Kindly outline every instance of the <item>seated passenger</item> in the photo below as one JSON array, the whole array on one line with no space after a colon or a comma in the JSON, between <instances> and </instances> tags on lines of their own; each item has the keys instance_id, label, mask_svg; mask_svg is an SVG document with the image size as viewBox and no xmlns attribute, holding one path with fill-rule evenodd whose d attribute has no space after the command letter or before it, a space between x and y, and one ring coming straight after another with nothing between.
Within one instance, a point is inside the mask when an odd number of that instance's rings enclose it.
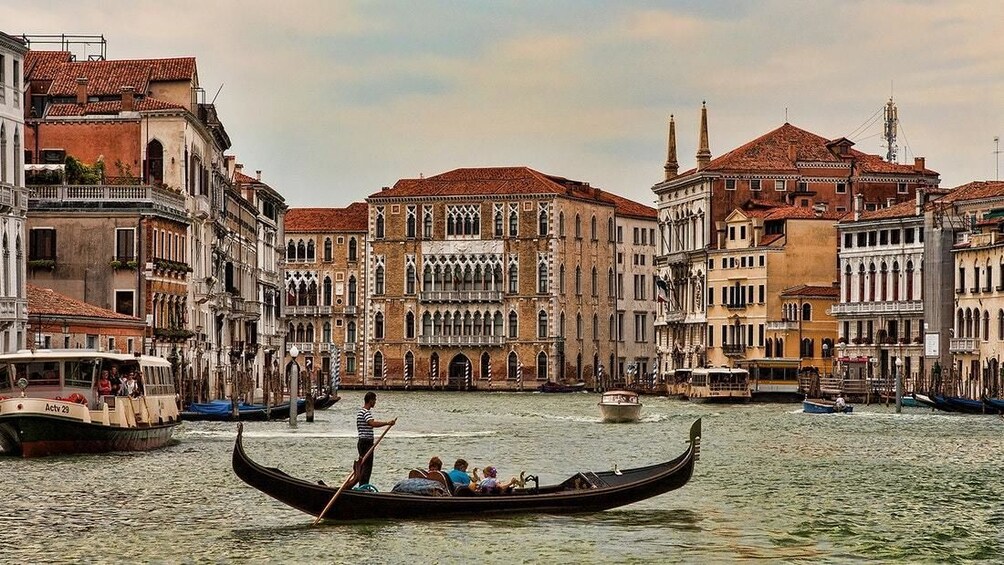
<instances>
[{"instance_id":1,"label":"seated passenger","mask_svg":"<svg viewBox=\"0 0 1004 565\"><path fill-rule=\"evenodd\" d=\"M442 471L442 463L441 459L437 456L433 456L430 460L428 466L429 471Z\"/></svg>"},{"instance_id":2,"label":"seated passenger","mask_svg":"<svg viewBox=\"0 0 1004 565\"><path fill-rule=\"evenodd\" d=\"M106 396L112 394L112 384L109 378L109 372L106 370L102 370L97 386L99 396Z\"/></svg>"},{"instance_id":3,"label":"seated passenger","mask_svg":"<svg viewBox=\"0 0 1004 565\"><path fill-rule=\"evenodd\" d=\"M467 473L468 463L463 459L461 458L456 460L454 468L447 473L447 475L451 480L457 490L464 488L469 488L471 485L471 478Z\"/></svg>"},{"instance_id":4,"label":"seated passenger","mask_svg":"<svg viewBox=\"0 0 1004 565\"><path fill-rule=\"evenodd\" d=\"M497 478L497 469L493 466L487 466L484 471L486 478L481 481L478 485L478 491L482 494L499 494L507 492L513 486L516 484L516 477L511 478L507 483L500 482Z\"/></svg>"}]
</instances>

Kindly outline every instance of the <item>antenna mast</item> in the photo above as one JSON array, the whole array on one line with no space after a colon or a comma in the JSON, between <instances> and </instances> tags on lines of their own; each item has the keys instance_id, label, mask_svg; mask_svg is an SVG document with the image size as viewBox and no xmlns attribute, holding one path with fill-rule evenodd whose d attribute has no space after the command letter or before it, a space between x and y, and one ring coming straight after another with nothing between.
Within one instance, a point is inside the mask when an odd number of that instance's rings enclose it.
<instances>
[{"instance_id":1,"label":"antenna mast","mask_svg":"<svg viewBox=\"0 0 1004 565\"><path fill-rule=\"evenodd\" d=\"M999 158L1001 151L999 147L999 143L1000 139L999 136L994 136L995 150L994 149L995 159L995 170L996 175L995 180L1000 181L999 170Z\"/></svg>"},{"instance_id":2,"label":"antenna mast","mask_svg":"<svg viewBox=\"0 0 1004 565\"><path fill-rule=\"evenodd\" d=\"M886 161L890 162L896 162L897 154L896 136L898 128L898 111L891 96L884 109L884 128L883 137L886 141L887 149Z\"/></svg>"}]
</instances>

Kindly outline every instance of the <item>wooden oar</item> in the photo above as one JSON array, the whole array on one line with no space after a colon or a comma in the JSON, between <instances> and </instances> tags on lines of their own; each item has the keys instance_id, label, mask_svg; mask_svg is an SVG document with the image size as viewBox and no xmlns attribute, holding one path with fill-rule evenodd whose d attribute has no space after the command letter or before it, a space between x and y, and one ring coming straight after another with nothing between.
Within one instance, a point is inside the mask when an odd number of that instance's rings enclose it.
<instances>
[{"instance_id":1,"label":"wooden oar","mask_svg":"<svg viewBox=\"0 0 1004 565\"><path fill-rule=\"evenodd\" d=\"M311 525L317 525L323 518L323 517L334 504L343 491L351 484L355 482L357 469L368 459L387 433L390 431L394 424L388 425L381 435L370 449L366 453L364 456L357 461L349 475Z\"/></svg>"}]
</instances>

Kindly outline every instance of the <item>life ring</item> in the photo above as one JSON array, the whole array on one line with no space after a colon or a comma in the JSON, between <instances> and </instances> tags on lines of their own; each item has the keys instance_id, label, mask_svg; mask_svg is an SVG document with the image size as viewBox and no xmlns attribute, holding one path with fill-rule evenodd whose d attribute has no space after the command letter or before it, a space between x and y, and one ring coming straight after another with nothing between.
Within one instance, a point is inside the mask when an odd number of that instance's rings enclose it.
<instances>
[{"instance_id":1,"label":"life ring","mask_svg":"<svg viewBox=\"0 0 1004 565\"><path fill-rule=\"evenodd\" d=\"M69 402L80 404L86 404L87 400L85 396L79 393L71 393L65 400Z\"/></svg>"}]
</instances>

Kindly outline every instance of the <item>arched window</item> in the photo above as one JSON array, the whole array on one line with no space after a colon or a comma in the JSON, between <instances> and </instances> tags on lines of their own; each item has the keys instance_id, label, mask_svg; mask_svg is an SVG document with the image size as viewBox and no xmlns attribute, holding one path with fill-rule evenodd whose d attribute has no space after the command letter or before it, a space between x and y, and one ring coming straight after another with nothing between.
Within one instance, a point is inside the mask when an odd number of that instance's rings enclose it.
<instances>
[{"instance_id":1,"label":"arched window","mask_svg":"<svg viewBox=\"0 0 1004 565\"><path fill-rule=\"evenodd\" d=\"M385 290L385 272L384 267L381 265L376 268L375 272L374 283L374 294L380 295L384 294Z\"/></svg>"},{"instance_id":2,"label":"arched window","mask_svg":"<svg viewBox=\"0 0 1004 565\"><path fill-rule=\"evenodd\" d=\"M296 262L296 246L293 240L289 240L287 248L287 262ZM156 235L154 238L154 242L156 242Z\"/></svg>"},{"instance_id":3,"label":"arched window","mask_svg":"<svg viewBox=\"0 0 1004 565\"><path fill-rule=\"evenodd\" d=\"M323 304L327 306L331 306L332 302L332 282L330 277L326 276L323 283Z\"/></svg>"},{"instance_id":4,"label":"arched window","mask_svg":"<svg viewBox=\"0 0 1004 565\"><path fill-rule=\"evenodd\" d=\"M880 268L880 301L888 301L888 273L886 263L882 261Z\"/></svg>"},{"instance_id":5,"label":"arched window","mask_svg":"<svg viewBox=\"0 0 1004 565\"><path fill-rule=\"evenodd\" d=\"M558 290L559 294L565 294L565 268L563 262L559 267L559 271Z\"/></svg>"},{"instance_id":6,"label":"arched window","mask_svg":"<svg viewBox=\"0 0 1004 565\"><path fill-rule=\"evenodd\" d=\"M563 311L562 311L559 316L558 337L565 338L565 315Z\"/></svg>"},{"instance_id":7,"label":"arched window","mask_svg":"<svg viewBox=\"0 0 1004 565\"><path fill-rule=\"evenodd\" d=\"M876 268L873 262L869 267L869 301L876 301Z\"/></svg>"},{"instance_id":8,"label":"arched window","mask_svg":"<svg viewBox=\"0 0 1004 565\"><path fill-rule=\"evenodd\" d=\"M989 311L983 311L983 332L982 339L985 341L989 341L989 330L990 326L989 325L990 321L989 316Z\"/></svg>"},{"instance_id":9,"label":"arched window","mask_svg":"<svg viewBox=\"0 0 1004 565\"><path fill-rule=\"evenodd\" d=\"M147 144L146 161L146 183L153 185L162 184L164 176L163 173L163 145L157 140L152 140Z\"/></svg>"},{"instance_id":10,"label":"arched window","mask_svg":"<svg viewBox=\"0 0 1004 565\"><path fill-rule=\"evenodd\" d=\"M865 302L867 298L865 290L866 286L866 273L864 264L859 264L858 281L858 302Z\"/></svg>"},{"instance_id":11,"label":"arched window","mask_svg":"<svg viewBox=\"0 0 1004 565\"><path fill-rule=\"evenodd\" d=\"M914 300L914 295L913 291L914 285L914 266L912 261L907 263L906 270L905 299L908 301Z\"/></svg>"},{"instance_id":12,"label":"arched window","mask_svg":"<svg viewBox=\"0 0 1004 565\"><path fill-rule=\"evenodd\" d=\"M416 214L414 206L410 206L408 210L406 222L406 238L415 238L417 230L417 221Z\"/></svg>"},{"instance_id":13,"label":"arched window","mask_svg":"<svg viewBox=\"0 0 1004 565\"><path fill-rule=\"evenodd\" d=\"M424 312L422 320L422 336L433 336L433 326L432 317L429 312Z\"/></svg>"},{"instance_id":14,"label":"arched window","mask_svg":"<svg viewBox=\"0 0 1004 565\"><path fill-rule=\"evenodd\" d=\"M481 356L480 369L480 379L486 379L491 380L490 360L490 356L488 352L483 352Z\"/></svg>"},{"instance_id":15,"label":"arched window","mask_svg":"<svg viewBox=\"0 0 1004 565\"><path fill-rule=\"evenodd\" d=\"M538 339L546 339L548 336L548 316L545 310L539 310L538 319Z\"/></svg>"},{"instance_id":16,"label":"arched window","mask_svg":"<svg viewBox=\"0 0 1004 565\"><path fill-rule=\"evenodd\" d=\"M413 352L409 351L405 354L404 373L404 377L406 381L410 383L414 378L414 357Z\"/></svg>"},{"instance_id":17,"label":"arched window","mask_svg":"<svg viewBox=\"0 0 1004 565\"><path fill-rule=\"evenodd\" d=\"M548 371L547 355L542 351L537 355L537 364L536 379L543 381L549 380Z\"/></svg>"},{"instance_id":18,"label":"arched window","mask_svg":"<svg viewBox=\"0 0 1004 565\"><path fill-rule=\"evenodd\" d=\"M582 356L581 352L577 354L576 361L576 377L578 382L583 382L582 373L583 368L582 363Z\"/></svg>"},{"instance_id":19,"label":"arched window","mask_svg":"<svg viewBox=\"0 0 1004 565\"><path fill-rule=\"evenodd\" d=\"M356 306L357 290L357 286L356 279L354 276L350 276L348 283L348 305L352 306Z\"/></svg>"},{"instance_id":20,"label":"arched window","mask_svg":"<svg viewBox=\"0 0 1004 565\"><path fill-rule=\"evenodd\" d=\"M509 237L516 237L518 234L518 215L515 209L511 209L509 215Z\"/></svg>"},{"instance_id":21,"label":"arched window","mask_svg":"<svg viewBox=\"0 0 1004 565\"><path fill-rule=\"evenodd\" d=\"M384 339L384 316L382 312L376 312L374 319L374 339Z\"/></svg>"},{"instance_id":22,"label":"arched window","mask_svg":"<svg viewBox=\"0 0 1004 565\"><path fill-rule=\"evenodd\" d=\"M592 319L592 340L599 340L600 338L599 334L598 319L598 315L594 313Z\"/></svg>"},{"instance_id":23,"label":"arched window","mask_svg":"<svg viewBox=\"0 0 1004 565\"><path fill-rule=\"evenodd\" d=\"M518 267L516 263L511 263L509 267L509 294L516 294L518 291Z\"/></svg>"},{"instance_id":24,"label":"arched window","mask_svg":"<svg viewBox=\"0 0 1004 565\"><path fill-rule=\"evenodd\" d=\"M1004 340L1004 309L1000 309L998 313L998 340Z\"/></svg>"},{"instance_id":25,"label":"arched window","mask_svg":"<svg viewBox=\"0 0 1004 565\"><path fill-rule=\"evenodd\" d=\"M409 339L414 339L415 335L415 316L413 312L407 312L405 319L405 337Z\"/></svg>"},{"instance_id":26,"label":"arched window","mask_svg":"<svg viewBox=\"0 0 1004 565\"><path fill-rule=\"evenodd\" d=\"M608 219L608 241L613 242L614 240L615 226L613 216ZM654 241L653 244L654 246Z\"/></svg>"},{"instance_id":27,"label":"arched window","mask_svg":"<svg viewBox=\"0 0 1004 565\"><path fill-rule=\"evenodd\" d=\"M545 262L541 262L538 267L538 294L546 294L548 290L547 264Z\"/></svg>"},{"instance_id":28,"label":"arched window","mask_svg":"<svg viewBox=\"0 0 1004 565\"><path fill-rule=\"evenodd\" d=\"M306 326L306 342L314 342L315 338L314 331L314 327L312 323L308 323Z\"/></svg>"},{"instance_id":29,"label":"arched window","mask_svg":"<svg viewBox=\"0 0 1004 565\"><path fill-rule=\"evenodd\" d=\"M541 208L539 213L538 224L539 236L546 236L548 233L548 216L546 208Z\"/></svg>"},{"instance_id":30,"label":"arched window","mask_svg":"<svg viewBox=\"0 0 1004 565\"><path fill-rule=\"evenodd\" d=\"M590 219L591 240L594 241L598 240L597 234L598 236L597 229L597 220L594 214Z\"/></svg>"},{"instance_id":31,"label":"arched window","mask_svg":"<svg viewBox=\"0 0 1004 565\"><path fill-rule=\"evenodd\" d=\"M558 233L560 237L565 237L564 215L563 211L560 211L558 217Z\"/></svg>"},{"instance_id":32,"label":"arched window","mask_svg":"<svg viewBox=\"0 0 1004 565\"><path fill-rule=\"evenodd\" d=\"M773 357L773 338L767 338L765 344L765 358L769 358Z\"/></svg>"},{"instance_id":33,"label":"arched window","mask_svg":"<svg viewBox=\"0 0 1004 565\"><path fill-rule=\"evenodd\" d=\"M416 291L416 273L414 265L409 264L406 269L406 294L410 295L414 295Z\"/></svg>"},{"instance_id":34,"label":"arched window","mask_svg":"<svg viewBox=\"0 0 1004 565\"><path fill-rule=\"evenodd\" d=\"M501 205L497 205L495 209L494 216L494 231L495 237L499 237L499 238L503 236L503 218L502 209Z\"/></svg>"},{"instance_id":35,"label":"arched window","mask_svg":"<svg viewBox=\"0 0 1004 565\"><path fill-rule=\"evenodd\" d=\"M306 260L309 262L313 262L315 259L315 247L313 239L307 241L306 246Z\"/></svg>"},{"instance_id":36,"label":"arched window","mask_svg":"<svg viewBox=\"0 0 1004 565\"><path fill-rule=\"evenodd\" d=\"M845 269L844 280L844 302L848 303L852 301L851 295L852 285L852 269L850 265L851 264L847 264Z\"/></svg>"},{"instance_id":37,"label":"arched window","mask_svg":"<svg viewBox=\"0 0 1004 565\"><path fill-rule=\"evenodd\" d=\"M811 313L811 304L807 303L803 303L801 311L802 321L811 321L812 318Z\"/></svg>"},{"instance_id":38,"label":"arched window","mask_svg":"<svg viewBox=\"0 0 1004 565\"><path fill-rule=\"evenodd\" d=\"M377 207L376 211L375 224L375 238L383 238L385 234L385 226L384 211L383 207Z\"/></svg>"},{"instance_id":39,"label":"arched window","mask_svg":"<svg viewBox=\"0 0 1004 565\"><path fill-rule=\"evenodd\" d=\"M577 264L575 272L575 291L576 295L582 295L581 282L581 268Z\"/></svg>"},{"instance_id":40,"label":"arched window","mask_svg":"<svg viewBox=\"0 0 1004 565\"><path fill-rule=\"evenodd\" d=\"M518 338L518 317L515 311L510 311L508 318L509 330L509 338L514 339Z\"/></svg>"},{"instance_id":41,"label":"arched window","mask_svg":"<svg viewBox=\"0 0 1004 565\"><path fill-rule=\"evenodd\" d=\"M318 289L316 281L311 281L308 288L307 295L307 305L313 306L317 306L318 293Z\"/></svg>"},{"instance_id":42,"label":"arched window","mask_svg":"<svg viewBox=\"0 0 1004 565\"><path fill-rule=\"evenodd\" d=\"M594 297L598 296L598 283L597 270L595 266L593 266L591 272L591 295Z\"/></svg>"},{"instance_id":43,"label":"arched window","mask_svg":"<svg viewBox=\"0 0 1004 565\"><path fill-rule=\"evenodd\" d=\"M892 301L900 301L900 272L899 265L898 261L894 261L892 268Z\"/></svg>"},{"instance_id":44,"label":"arched window","mask_svg":"<svg viewBox=\"0 0 1004 565\"><path fill-rule=\"evenodd\" d=\"M374 353L373 360L373 370L372 377L375 379L383 379L383 356L381 352L378 351Z\"/></svg>"},{"instance_id":45,"label":"arched window","mask_svg":"<svg viewBox=\"0 0 1004 565\"><path fill-rule=\"evenodd\" d=\"M577 213L575 217L574 227L575 231L575 237L580 240L582 236L581 229L581 219L579 214Z\"/></svg>"},{"instance_id":46,"label":"arched window","mask_svg":"<svg viewBox=\"0 0 1004 565\"><path fill-rule=\"evenodd\" d=\"M348 261L353 262L357 261L357 244L356 239L353 237L348 240Z\"/></svg>"},{"instance_id":47,"label":"arched window","mask_svg":"<svg viewBox=\"0 0 1004 565\"><path fill-rule=\"evenodd\" d=\"M323 326L322 332L322 341L325 343L331 343L332 339L331 338L331 323L326 321Z\"/></svg>"},{"instance_id":48,"label":"arched window","mask_svg":"<svg viewBox=\"0 0 1004 565\"><path fill-rule=\"evenodd\" d=\"M583 339L582 317L580 313L576 313L576 339L580 340Z\"/></svg>"},{"instance_id":49,"label":"arched window","mask_svg":"<svg viewBox=\"0 0 1004 565\"><path fill-rule=\"evenodd\" d=\"M307 287L305 282L301 280L299 287L298 286L297 304L301 306L305 306L308 302L307 293Z\"/></svg>"},{"instance_id":50,"label":"arched window","mask_svg":"<svg viewBox=\"0 0 1004 565\"><path fill-rule=\"evenodd\" d=\"M518 362L516 354L514 351L510 351L509 355L507 357L507 376L508 380L516 380L517 376L518 368Z\"/></svg>"},{"instance_id":51,"label":"arched window","mask_svg":"<svg viewBox=\"0 0 1004 565\"><path fill-rule=\"evenodd\" d=\"M503 316L501 312L496 312L494 315L492 335L499 336L503 336Z\"/></svg>"},{"instance_id":52,"label":"arched window","mask_svg":"<svg viewBox=\"0 0 1004 565\"><path fill-rule=\"evenodd\" d=\"M613 268L608 268L608 297L613 298L615 295L615 276Z\"/></svg>"},{"instance_id":53,"label":"arched window","mask_svg":"<svg viewBox=\"0 0 1004 565\"><path fill-rule=\"evenodd\" d=\"M297 261L306 261L306 246L304 240L299 240L297 246Z\"/></svg>"},{"instance_id":54,"label":"arched window","mask_svg":"<svg viewBox=\"0 0 1004 565\"><path fill-rule=\"evenodd\" d=\"M324 243L324 261L328 262L332 261L332 249L333 247L331 237L326 237Z\"/></svg>"}]
</instances>

